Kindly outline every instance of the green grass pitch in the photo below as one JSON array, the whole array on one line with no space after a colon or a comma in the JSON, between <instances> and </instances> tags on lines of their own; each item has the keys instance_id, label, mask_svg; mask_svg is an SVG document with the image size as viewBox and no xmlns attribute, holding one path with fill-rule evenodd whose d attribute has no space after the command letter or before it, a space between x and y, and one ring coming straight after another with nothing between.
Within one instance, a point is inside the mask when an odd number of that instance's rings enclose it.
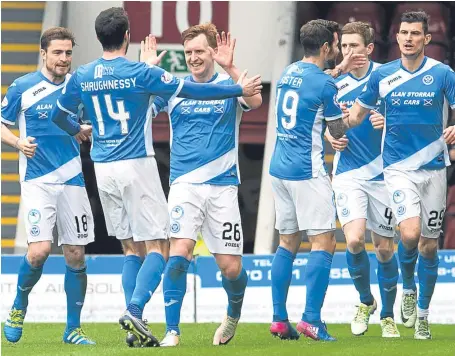
<instances>
[{"instance_id":1,"label":"green grass pitch","mask_svg":"<svg viewBox=\"0 0 455 356\"><path fill-rule=\"evenodd\" d=\"M349 324L335 324L329 325L329 330L332 335L338 338L337 342L328 343L316 342L302 337L297 341L282 341L269 335L269 324L239 324L235 337L229 345L217 347L211 345L214 332L219 324L185 324L181 326L182 336L180 346L175 348L128 348L124 342L125 333L119 329L118 324L86 323L84 327L85 332L97 342L97 346L87 346L65 345L61 340L65 324L51 324L25 323L23 336L18 344L9 344L4 337L2 324L2 343L1 347L3 356L29 355L34 356L67 356L104 355L108 356L127 355L195 355L199 356L212 355L220 356L255 355L260 356L283 355L319 355L324 356L328 355L351 356L362 355L368 356L375 355L388 356L395 355L426 356L430 355L455 356L455 325L431 325L433 340L413 340L413 329L407 329L399 325L401 339L382 339L379 324L370 325L370 329L365 335L358 337L351 336ZM150 324L153 334L160 339L164 334L164 324Z\"/></svg>"}]
</instances>

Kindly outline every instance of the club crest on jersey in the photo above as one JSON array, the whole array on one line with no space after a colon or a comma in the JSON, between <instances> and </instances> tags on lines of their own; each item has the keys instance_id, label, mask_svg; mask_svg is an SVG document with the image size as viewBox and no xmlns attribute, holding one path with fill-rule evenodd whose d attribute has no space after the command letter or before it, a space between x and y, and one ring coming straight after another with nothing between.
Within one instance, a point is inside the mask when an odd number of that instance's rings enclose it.
<instances>
[{"instance_id":1,"label":"club crest on jersey","mask_svg":"<svg viewBox=\"0 0 455 356\"><path fill-rule=\"evenodd\" d=\"M396 190L393 194L393 201L397 204L399 204L405 200L405 193L401 190Z\"/></svg>"},{"instance_id":2,"label":"club crest on jersey","mask_svg":"<svg viewBox=\"0 0 455 356\"><path fill-rule=\"evenodd\" d=\"M339 103L337 98L337 94L336 93L333 97L333 101L336 106L339 107Z\"/></svg>"},{"instance_id":3,"label":"club crest on jersey","mask_svg":"<svg viewBox=\"0 0 455 356\"><path fill-rule=\"evenodd\" d=\"M397 215L400 216L404 215L406 211L406 207L404 205L400 205L397 210Z\"/></svg>"},{"instance_id":4,"label":"club crest on jersey","mask_svg":"<svg viewBox=\"0 0 455 356\"><path fill-rule=\"evenodd\" d=\"M30 235L34 237L38 236L40 234L40 230L38 226L37 225L33 225L30 230Z\"/></svg>"},{"instance_id":5,"label":"club crest on jersey","mask_svg":"<svg viewBox=\"0 0 455 356\"><path fill-rule=\"evenodd\" d=\"M341 214L343 217L347 217L350 213L350 210L347 208L343 208Z\"/></svg>"},{"instance_id":6,"label":"club crest on jersey","mask_svg":"<svg viewBox=\"0 0 455 356\"><path fill-rule=\"evenodd\" d=\"M176 206L172 208L171 213L171 219L175 220L179 220L184 214L184 209L180 206Z\"/></svg>"},{"instance_id":7,"label":"club crest on jersey","mask_svg":"<svg viewBox=\"0 0 455 356\"><path fill-rule=\"evenodd\" d=\"M30 223L34 225L39 223L41 219L41 214L39 210L35 209L31 209L28 214L28 219Z\"/></svg>"},{"instance_id":8,"label":"club crest on jersey","mask_svg":"<svg viewBox=\"0 0 455 356\"><path fill-rule=\"evenodd\" d=\"M347 194L341 193L337 196L336 203L339 204L337 205L341 207L345 206L348 200Z\"/></svg>"},{"instance_id":9,"label":"club crest on jersey","mask_svg":"<svg viewBox=\"0 0 455 356\"><path fill-rule=\"evenodd\" d=\"M173 75L168 72L164 72L161 76L161 81L166 84L169 84L173 79Z\"/></svg>"},{"instance_id":10,"label":"club crest on jersey","mask_svg":"<svg viewBox=\"0 0 455 356\"><path fill-rule=\"evenodd\" d=\"M434 81L434 79L432 75L425 75L422 79L423 84L427 85L431 85Z\"/></svg>"},{"instance_id":11,"label":"club crest on jersey","mask_svg":"<svg viewBox=\"0 0 455 356\"><path fill-rule=\"evenodd\" d=\"M180 224L177 222L175 221L171 223L170 229L172 233L178 233L180 230Z\"/></svg>"},{"instance_id":12,"label":"club crest on jersey","mask_svg":"<svg viewBox=\"0 0 455 356\"><path fill-rule=\"evenodd\" d=\"M1 107L3 108L7 106L8 104L8 100L6 96L5 96L1 103Z\"/></svg>"}]
</instances>

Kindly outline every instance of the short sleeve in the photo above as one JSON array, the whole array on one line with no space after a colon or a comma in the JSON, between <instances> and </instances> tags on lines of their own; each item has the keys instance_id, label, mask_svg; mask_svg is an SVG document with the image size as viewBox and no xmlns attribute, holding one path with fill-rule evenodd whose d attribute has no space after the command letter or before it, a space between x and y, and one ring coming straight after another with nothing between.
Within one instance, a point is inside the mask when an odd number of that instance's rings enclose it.
<instances>
[{"instance_id":1,"label":"short sleeve","mask_svg":"<svg viewBox=\"0 0 455 356\"><path fill-rule=\"evenodd\" d=\"M18 115L21 110L22 104L22 94L20 91L19 86L14 81L8 89L6 94L2 101L1 106L1 119L2 123L9 125L15 125Z\"/></svg>"},{"instance_id":2,"label":"short sleeve","mask_svg":"<svg viewBox=\"0 0 455 356\"><path fill-rule=\"evenodd\" d=\"M60 96L57 101L57 105L61 110L66 112L71 115L76 115L78 111L78 108L81 103L81 97L80 88L78 84L78 71L76 71L71 77L64 87Z\"/></svg>"},{"instance_id":3,"label":"short sleeve","mask_svg":"<svg viewBox=\"0 0 455 356\"><path fill-rule=\"evenodd\" d=\"M168 72L158 67L154 66L147 66L145 63L144 66L139 77L140 81L139 83L144 89L152 94L162 97L164 101L168 101L172 99L178 95L183 85L183 80L179 79Z\"/></svg>"},{"instance_id":4,"label":"short sleeve","mask_svg":"<svg viewBox=\"0 0 455 356\"><path fill-rule=\"evenodd\" d=\"M338 89L332 78L326 81L323 91L323 114L326 121L330 121L342 118L342 112L337 99Z\"/></svg>"}]
</instances>

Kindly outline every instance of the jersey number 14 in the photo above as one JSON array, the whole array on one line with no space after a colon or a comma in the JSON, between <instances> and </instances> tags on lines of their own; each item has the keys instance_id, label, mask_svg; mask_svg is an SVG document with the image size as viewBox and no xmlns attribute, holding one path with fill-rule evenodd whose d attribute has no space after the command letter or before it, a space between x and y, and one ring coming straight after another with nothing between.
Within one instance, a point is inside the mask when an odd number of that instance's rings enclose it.
<instances>
[{"instance_id":1,"label":"jersey number 14","mask_svg":"<svg viewBox=\"0 0 455 356\"><path fill-rule=\"evenodd\" d=\"M108 116L112 119L120 122L121 135L125 135L128 134L128 124L127 120L129 120L130 116L129 112L125 111L124 100L118 100L116 101L118 112L114 112L111 96L110 94L105 94L104 97L105 102L105 106L108 111ZM99 136L105 136L105 126L104 119L102 115L100 104L98 96L94 95L92 99L97 120L98 126Z\"/></svg>"}]
</instances>

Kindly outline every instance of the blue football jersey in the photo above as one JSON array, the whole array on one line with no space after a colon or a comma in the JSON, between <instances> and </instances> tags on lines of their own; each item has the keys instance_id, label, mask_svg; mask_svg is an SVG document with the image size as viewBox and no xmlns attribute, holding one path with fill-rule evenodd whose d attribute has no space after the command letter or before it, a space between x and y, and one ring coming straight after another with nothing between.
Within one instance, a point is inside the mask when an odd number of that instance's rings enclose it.
<instances>
[{"instance_id":1,"label":"blue football jersey","mask_svg":"<svg viewBox=\"0 0 455 356\"><path fill-rule=\"evenodd\" d=\"M76 140L51 121L50 113L55 106L58 98L71 75L67 75L64 82L58 85L51 82L39 71L18 78L10 86L2 102L1 119L4 124L13 125L18 121L21 138L33 137L37 140L33 142L38 144L34 158L28 158L20 152L19 159L19 166L20 180L35 182L84 186L79 145Z\"/></svg>"},{"instance_id":2,"label":"blue football jersey","mask_svg":"<svg viewBox=\"0 0 455 356\"><path fill-rule=\"evenodd\" d=\"M369 119L369 113L365 120L358 126L347 131L346 135L349 140L348 146L342 152L336 152L333 167L333 176L340 176L364 180L383 180L383 165L381 152L382 130L374 129ZM338 88L338 103L346 105L349 109L362 92L373 70L377 69L381 64L370 62L369 70L363 78L356 78L350 73L340 76L335 80ZM379 99L377 104L374 109L384 115L384 107Z\"/></svg>"},{"instance_id":3,"label":"blue football jersey","mask_svg":"<svg viewBox=\"0 0 455 356\"><path fill-rule=\"evenodd\" d=\"M359 104L366 108L374 108L378 98L382 98L385 103L385 129L383 144L383 153L384 169L388 168L406 171L422 169L436 170L441 169L450 164L447 151L447 146L444 141L443 132L445 125L443 113L444 102L446 98L451 107L455 109L455 73L447 66L431 58L425 57L420 67L412 73L408 71L403 67L400 59L383 65L373 72L364 91L357 100Z\"/></svg>"},{"instance_id":4,"label":"blue football jersey","mask_svg":"<svg viewBox=\"0 0 455 356\"><path fill-rule=\"evenodd\" d=\"M238 185L240 181L238 162L238 150L239 128L242 112L248 109L241 98L234 98L218 100L200 100L186 99L177 97L167 101L160 97L156 97L152 106L155 116L161 111L167 112L170 120L170 185L183 182L190 183L203 183L219 185ZM228 75L216 73L209 82L224 85L233 85L233 81ZM192 76L187 76L185 81L193 81Z\"/></svg>"},{"instance_id":5,"label":"blue football jersey","mask_svg":"<svg viewBox=\"0 0 455 356\"><path fill-rule=\"evenodd\" d=\"M169 99L181 89L181 81L158 67L148 66L144 63L130 61L124 57L119 57L112 60L108 60L101 58L78 68L67 85L58 101L59 107L65 111L72 112L82 102L84 106L84 116L89 118L93 126L93 135L91 157L94 162L106 162L146 157L154 155L151 120L152 113L149 107L153 99L152 92L157 92Z\"/></svg>"},{"instance_id":6,"label":"blue football jersey","mask_svg":"<svg viewBox=\"0 0 455 356\"><path fill-rule=\"evenodd\" d=\"M337 100L338 89L333 79L314 64L299 61L292 64L285 69L277 85L276 100L276 131L277 137L275 147L271 161L270 170L271 175L281 179L292 180L303 180L327 174L324 158L324 144L323 137L326 127L326 121L339 119L343 116Z\"/></svg>"}]
</instances>

